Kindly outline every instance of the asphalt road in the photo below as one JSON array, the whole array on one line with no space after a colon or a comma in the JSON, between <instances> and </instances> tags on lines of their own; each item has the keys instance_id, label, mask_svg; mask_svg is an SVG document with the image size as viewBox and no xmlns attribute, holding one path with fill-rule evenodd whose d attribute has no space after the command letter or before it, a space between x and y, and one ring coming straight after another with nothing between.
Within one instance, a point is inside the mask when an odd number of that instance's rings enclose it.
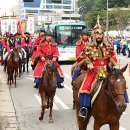
<instances>
[{"instance_id":1,"label":"asphalt road","mask_svg":"<svg viewBox=\"0 0 130 130\"><path fill-rule=\"evenodd\" d=\"M75 113L75 110L72 109L72 89L70 84L71 80L70 72L71 68L71 65L61 65L62 68L64 73L65 79L65 88L61 89L57 89L56 96L54 100L53 117L54 123L50 124L48 123L49 119L49 112L47 109L45 113L44 119L43 121L39 121L39 117L41 109L40 97L39 97L37 89L33 88L34 85L33 80L34 82L33 73L31 69L30 69L29 73L24 73L21 78L17 80L17 86L15 89L12 85L11 92L13 101L16 112L17 117L20 125L21 130L78 130ZM120 130L130 130L129 120L130 118L130 106L128 103L128 106L125 112L122 116L120 122ZM121 65L120 67L124 66L124 65L130 61L130 59L119 56ZM130 87L130 81L129 70L129 66L127 70L124 74L126 78L128 86ZM94 129L93 128L93 118L91 118L88 128L90 130ZM109 130L108 126L107 125L103 127L102 126L101 130ZM130 89L128 89L128 93L130 96Z\"/></svg>"}]
</instances>

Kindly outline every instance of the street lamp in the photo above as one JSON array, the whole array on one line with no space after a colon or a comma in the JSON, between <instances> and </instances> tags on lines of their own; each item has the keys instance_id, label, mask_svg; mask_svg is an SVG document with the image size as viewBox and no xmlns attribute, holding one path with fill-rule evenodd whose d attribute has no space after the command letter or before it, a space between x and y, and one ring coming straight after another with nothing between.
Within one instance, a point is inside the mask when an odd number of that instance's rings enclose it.
<instances>
[{"instance_id":1,"label":"street lamp","mask_svg":"<svg viewBox=\"0 0 130 130\"><path fill-rule=\"evenodd\" d=\"M107 8L106 21L106 36L108 39L108 28L109 24L108 15L108 0L107 1Z\"/></svg>"}]
</instances>

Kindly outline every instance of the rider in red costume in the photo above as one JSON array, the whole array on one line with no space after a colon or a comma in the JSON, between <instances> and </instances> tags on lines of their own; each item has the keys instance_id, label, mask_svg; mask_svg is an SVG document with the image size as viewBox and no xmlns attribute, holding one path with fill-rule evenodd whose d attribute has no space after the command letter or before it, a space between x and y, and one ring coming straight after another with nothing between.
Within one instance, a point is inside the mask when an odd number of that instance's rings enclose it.
<instances>
[{"instance_id":1,"label":"rider in red costume","mask_svg":"<svg viewBox=\"0 0 130 130\"><path fill-rule=\"evenodd\" d=\"M38 55L40 59L34 71L34 73L35 81L33 81L37 84L33 87L38 88L38 86L40 82L42 77L42 73L44 69L45 63L49 60L55 61L54 62L57 66L59 74L59 76L57 78L58 86L59 88L63 88L64 86L63 87L64 78L63 73L60 67L57 62L57 59L59 55L59 53L57 45L53 40L52 42L52 34L50 30L46 31L46 37L44 41L42 41L38 47L37 52L38 52L37 55Z\"/></svg>"},{"instance_id":2,"label":"rider in red costume","mask_svg":"<svg viewBox=\"0 0 130 130\"><path fill-rule=\"evenodd\" d=\"M95 26L93 30L93 40L88 47L87 45L86 48L86 55L87 69L88 67L87 73L85 77L83 82L79 91L79 96L80 108L81 108L79 112L79 116L84 117L84 119L87 115L88 109L92 106L90 105L91 97L91 93L93 89L94 85L99 78L105 78L107 74L106 69L106 65L109 64L114 65L112 66L118 65L117 59L116 58L116 54L113 47L109 42L109 41L105 39L104 33L104 29L102 27L99 22L99 15L97 19L97 23Z\"/></svg>"},{"instance_id":3,"label":"rider in red costume","mask_svg":"<svg viewBox=\"0 0 130 130\"><path fill-rule=\"evenodd\" d=\"M38 36L34 41L32 51L31 62L32 70L34 70L34 69L36 65L35 66L35 61L37 57L37 52L38 54L37 49L38 47L41 42L45 40L45 30L44 29L40 29L39 35Z\"/></svg>"},{"instance_id":4,"label":"rider in red costume","mask_svg":"<svg viewBox=\"0 0 130 130\"><path fill-rule=\"evenodd\" d=\"M88 29L87 31L86 27L83 31L82 29L81 35L81 39L80 40L76 42L76 56L77 62L73 65L76 66L73 73L72 80L72 86L74 82L78 76L81 69L85 70L84 69L86 68L82 65L80 68L79 65L80 63L81 65L81 61L85 58L82 56L82 54L85 49L86 45L89 45L89 39L90 33Z\"/></svg>"}]
</instances>

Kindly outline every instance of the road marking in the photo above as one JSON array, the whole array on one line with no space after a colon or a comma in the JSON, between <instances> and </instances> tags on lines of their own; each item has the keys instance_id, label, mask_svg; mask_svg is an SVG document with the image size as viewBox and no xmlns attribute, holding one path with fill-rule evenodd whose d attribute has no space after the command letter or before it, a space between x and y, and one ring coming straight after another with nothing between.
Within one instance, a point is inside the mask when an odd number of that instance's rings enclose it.
<instances>
[{"instance_id":1,"label":"road marking","mask_svg":"<svg viewBox=\"0 0 130 130\"><path fill-rule=\"evenodd\" d=\"M119 130L126 130L124 127L120 126Z\"/></svg>"},{"instance_id":2,"label":"road marking","mask_svg":"<svg viewBox=\"0 0 130 130\"><path fill-rule=\"evenodd\" d=\"M64 87L70 91L72 94L73 90L72 92L72 88L69 87L65 84L64 83Z\"/></svg>"},{"instance_id":3,"label":"road marking","mask_svg":"<svg viewBox=\"0 0 130 130\"><path fill-rule=\"evenodd\" d=\"M71 109L66 105L65 105L61 99L57 96L55 94L53 105L54 103L54 107L52 107L56 110L60 110L59 109L55 103L59 103L64 109ZM41 97L37 94L34 95L35 97L38 101L41 106Z\"/></svg>"},{"instance_id":4,"label":"road marking","mask_svg":"<svg viewBox=\"0 0 130 130\"><path fill-rule=\"evenodd\" d=\"M71 79L71 77L65 73L64 72L64 76L69 79Z\"/></svg>"},{"instance_id":5,"label":"road marking","mask_svg":"<svg viewBox=\"0 0 130 130\"><path fill-rule=\"evenodd\" d=\"M55 97L55 101L56 99L60 105L65 109L71 109L63 103L62 100L60 100L58 96L55 95L54 99Z\"/></svg>"},{"instance_id":6,"label":"road marking","mask_svg":"<svg viewBox=\"0 0 130 130\"><path fill-rule=\"evenodd\" d=\"M41 106L41 96L40 98L39 94L36 94L34 95L35 97L38 101ZM53 109L55 110L59 110L59 109L53 101Z\"/></svg>"},{"instance_id":7,"label":"road marking","mask_svg":"<svg viewBox=\"0 0 130 130\"><path fill-rule=\"evenodd\" d=\"M68 89L72 94L72 88L68 87L65 83L64 85L66 89ZM32 78L26 77L24 78L29 79L34 81L34 79Z\"/></svg>"}]
</instances>

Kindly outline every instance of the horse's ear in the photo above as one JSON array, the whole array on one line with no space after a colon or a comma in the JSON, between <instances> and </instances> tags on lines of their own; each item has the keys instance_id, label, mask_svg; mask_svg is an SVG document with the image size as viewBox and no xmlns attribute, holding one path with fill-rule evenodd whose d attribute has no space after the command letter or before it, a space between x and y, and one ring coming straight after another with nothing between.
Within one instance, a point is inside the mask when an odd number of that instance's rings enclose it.
<instances>
[{"instance_id":1,"label":"horse's ear","mask_svg":"<svg viewBox=\"0 0 130 130\"><path fill-rule=\"evenodd\" d=\"M122 73L125 72L128 66L128 64L122 68L121 71Z\"/></svg>"},{"instance_id":2,"label":"horse's ear","mask_svg":"<svg viewBox=\"0 0 130 130\"><path fill-rule=\"evenodd\" d=\"M108 63L106 67L108 73L110 73L112 69L111 68Z\"/></svg>"}]
</instances>

